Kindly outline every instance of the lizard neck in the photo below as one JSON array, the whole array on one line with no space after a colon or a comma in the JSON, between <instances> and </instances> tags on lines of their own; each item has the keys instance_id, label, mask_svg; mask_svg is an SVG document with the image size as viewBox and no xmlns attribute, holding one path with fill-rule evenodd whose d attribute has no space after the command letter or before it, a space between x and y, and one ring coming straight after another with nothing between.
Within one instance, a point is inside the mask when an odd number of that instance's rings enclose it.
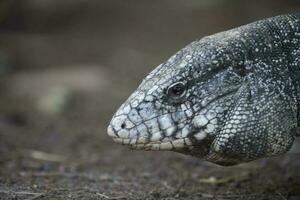
<instances>
[{"instance_id":1,"label":"lizard neck","mask_svg":"<svg viewBox=\"0 0 300 200\"><path fill-rule=\"evenodd\" d=\"M279 17L280 18L276 20L270 20L269 25L269 31L273 36L278 43L280 51L282 51L285 57L285 64L288 69L288 73L285 75L288 75L292 81L292 88L290 88L290 95L294 97L297 105L297 115L298 127L300 127L300 47L300 15L288 15Z\"/></svg>"},{"instance_id":2,"label":"lizard neck","mask_svg":"<svg viewBox=\"0 0 300 200\"><path fill-rule=\"evenodd\" d=\"M297 101L297 115L298 127L300 127L300 47L300 15L290 15L286 17L290 18L289 19L286 23L284 27L288 30L288 35L284 37L283 35L283 42L284 40L283 46L284 50L287 52L289 64L288 65L289 70L289 74L293 82L294 90Z\"/></svg>"}]
</instances>

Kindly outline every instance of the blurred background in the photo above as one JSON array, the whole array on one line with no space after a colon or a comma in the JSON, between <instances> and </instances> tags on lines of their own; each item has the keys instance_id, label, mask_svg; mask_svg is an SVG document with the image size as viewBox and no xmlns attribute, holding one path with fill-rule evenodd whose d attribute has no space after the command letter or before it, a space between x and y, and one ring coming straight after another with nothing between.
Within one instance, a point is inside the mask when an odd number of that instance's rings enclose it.
<instances>
[{"instance_id":1,"label":"blurred background","mask_svg":"<svg viewBox=\"0 0 300 200\"><path fill-rule=\"evenodd\" d=\"M144 152L132 151L111 141L106 134L106 127L113 113L137 86L146 74L181 48L196 39L260 19L281 14L300 12L300 2L295 0L273 0L253 1L231 0L105 0L0 0L0 167L0 199L300 199L300 166L299 151L274 159L268 159L228 168L221 167L193 158L170 152Z\"/></svg>"}]
</instances>

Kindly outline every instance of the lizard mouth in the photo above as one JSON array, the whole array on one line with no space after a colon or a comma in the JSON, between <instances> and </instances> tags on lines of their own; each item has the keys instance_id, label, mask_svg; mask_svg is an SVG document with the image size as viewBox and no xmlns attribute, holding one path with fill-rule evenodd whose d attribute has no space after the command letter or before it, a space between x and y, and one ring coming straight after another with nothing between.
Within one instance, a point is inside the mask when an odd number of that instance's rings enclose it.
<instances>
[{"instance_id":1,"label":"lizard mouth","mask_svg":"<svg viewBox=\"0 0 300 200\"><path fill-rule=\"evenodd\" d=\"M191 140L187 137L183 138L179 138L175 139L171 138L162 138L159 140L155 141L151 141L149 138L140 136L131 138L121 137L120 136L110 125L107 130L109 136L112 138L114 142L124 145L128 146L132 149L139 150L151 150L155 151L164 150L179 150L191 146L192 144Z\"/></svg>"},{"instance_id":2,"label":"lizard mouth","mask_svg":"<svg viewBox=\"0 0 300 200\"><path fill-rule=\"evenodd\" d=\"M164 140L152 141L145 137L129 138L123 138L119 136L119 134L114 131L111 126L109 126L107 132L108 130L108 135L112 138L114 142L119 143L123 145L129 146L131 149L140 150L146 150L150 151L150 150L154 151L167 150L179 150L185 148L186 148L192 145L192 143L190 139L186 137L186 138L171 139L171 137L169 141L166 137L164 142Z\"/></svg>"},{"instance_id":3,"label":"lizard mouth","mask_svg":"<svg viewBox=\"0 0 300 200\"><path fill-rule=\"evenodd\" d=\"M189 138L183 138L177 139L170 141L159 141L151 142L144 140L141 138L136 139L136 138L131 139L115 137L113 139L114 141L123 145L129 145L131 149L142 150L150 150L154 151L167 150L177 150L185 148L191 145L192 144Z\"/></svg>"}]
</instances>

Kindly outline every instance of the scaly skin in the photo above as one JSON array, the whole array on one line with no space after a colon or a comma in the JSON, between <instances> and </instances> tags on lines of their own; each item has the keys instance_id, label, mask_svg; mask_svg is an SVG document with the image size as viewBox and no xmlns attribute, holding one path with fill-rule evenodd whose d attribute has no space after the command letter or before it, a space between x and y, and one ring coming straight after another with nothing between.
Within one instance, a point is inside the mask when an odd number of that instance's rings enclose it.
<instances>
[{"instance_id":1,"label":"scaly skin","mask_svg":"<svg viewBox=\"0 0 300 200\"><path fill-rule=\"evenodd\" d=\"M108 128L108 133L115 141L129 146L134 149L153 150L170 150L202 158L221 165L232 165L265 157L283 154L290 149L296 136L296 130L300 122L300 91L300 16L294 15L285 15L259 21L197 40L193 42L178 52L164 63L160 65L146 77L137 89L119 109L113 117Z\"/></svg>"}]
</instances>

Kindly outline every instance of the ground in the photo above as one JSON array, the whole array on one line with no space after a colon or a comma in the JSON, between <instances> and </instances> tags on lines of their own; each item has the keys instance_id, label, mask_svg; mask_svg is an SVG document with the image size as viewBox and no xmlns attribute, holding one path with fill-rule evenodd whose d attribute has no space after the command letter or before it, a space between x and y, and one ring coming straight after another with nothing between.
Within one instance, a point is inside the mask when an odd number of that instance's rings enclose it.
<instances>
[{"instance_id":1,"label":"ground","mask_svg":"<svg viewBox=\"0 0 300 200\"><path fill-rule=\"evenodd\" d=\"M224 0L192 0L188 3L178 0L150 1L145 0L133 1L74 0L70 1L50 0L7 0L0 2L0 199L43 199L47 200L72 199L210 199L264 199L293 200L300 199L300 159L299 140L291 153L274 158L264 159L232 167L221 167L199 159L172 152L156 152L134 151L115 143L107 136L106 128L114 112L136 87L143 77L159 64L185 45L197 38L267 17L300 11L300 4L293 0L283 0L245 1L233 0L229 3Z\"/></svg>"}]
</instances>

